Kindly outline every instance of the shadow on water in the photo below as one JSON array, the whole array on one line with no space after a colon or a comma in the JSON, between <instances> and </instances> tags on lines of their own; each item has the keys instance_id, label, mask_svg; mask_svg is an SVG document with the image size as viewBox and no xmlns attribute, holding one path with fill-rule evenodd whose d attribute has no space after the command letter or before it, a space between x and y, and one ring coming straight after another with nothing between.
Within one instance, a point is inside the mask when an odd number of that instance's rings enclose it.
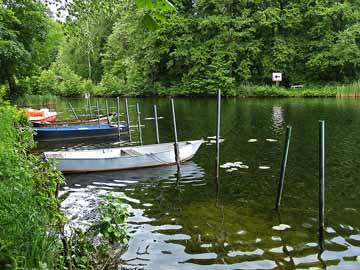
<instances>
[{"instance_id":1,"label":"shadow on water","mask_svg":"<svg viewBox=\"0 0 360 270\"><path fill-rule=\"evenodd\" d=\"M220 169L221 177L217 180L213 178L215 147L209 138L196 155L194 161L181 165L181 174L177 175L176 166L132 171L66 175L66 185L62 191L64 201L62 205L72 224L78 226L91 222L101 195L110 193L123 194L125 203L129 205L130 216L128 222L131 238L127 249L120 259L125 262L127 269L185 269L227 269L339 269L352 270L360 269L360 264L357 259L360 254L360 186L357 179L360 174L359 146L360 140L360 108L358 102L353 100L307 100L297 99L249 100L229 99L223 101L221 134L225 141L221 145L220 157L221 163L241 161L248 167L229 172L225 169ZM176 99L176 108L179 140L214 137L216 120L216 100L206 99ZM325 227L319 242L318 220L318 119L327 120L327 147L326 212ZM139 101L144 119L153 116L153 103L156 102L159 116L165 117L159 122L160 142L168 142L173 140L169 100L139 100L130 100L130 112L132 124L136 123L135 103ZM293 132L280 214L274 211L285 129L287 125L293 126ZM142 121L146 125L143 130L144 144L154 143L156 139L154 121ZM81 142L74 146L52 145L47 146L58 149L79 149L99 147L99 143ZM292 227L283 231L274 230L273 227L284 223ZM105 141L100 146L117 146L119 142ZM84 103L73 101L74 107L84 108ZM67 106L61 103L56 106L60 108ZM252 144L249 139L257 139ZM264 166L269 169L259 169Z\"/></svg>"}]
</instances>

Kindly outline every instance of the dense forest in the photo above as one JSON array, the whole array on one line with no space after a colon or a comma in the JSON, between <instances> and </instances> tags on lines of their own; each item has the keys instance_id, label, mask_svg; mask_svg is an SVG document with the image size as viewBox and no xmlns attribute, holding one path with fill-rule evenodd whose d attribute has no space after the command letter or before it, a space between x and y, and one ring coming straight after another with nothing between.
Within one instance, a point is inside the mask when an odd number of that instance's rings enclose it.
<instances>
[{"instance_id":1,"label":"dense forest","mask_svg":"<svg viewBox=\"0 0 360 270\"><path fill-rule=\"evenodd\" d=\"M79 95L87 91L95 95L158 95L179 94L206 95L214 93L220 86L226 95L236 95L245 85L271 85L271 72L283 72L283 85L350 83L359 79L360 52L360 0L258 0L254 1L236 0L172 0L170 4L165 0L117 0L102 1L94 0L52 1L20 0L0 0L1 5L0 14L0 76L1 92L10 96L29 94L52 94L70 96ZM54 6L62 15L58 18Z\"/></svg>"}]
</instances>

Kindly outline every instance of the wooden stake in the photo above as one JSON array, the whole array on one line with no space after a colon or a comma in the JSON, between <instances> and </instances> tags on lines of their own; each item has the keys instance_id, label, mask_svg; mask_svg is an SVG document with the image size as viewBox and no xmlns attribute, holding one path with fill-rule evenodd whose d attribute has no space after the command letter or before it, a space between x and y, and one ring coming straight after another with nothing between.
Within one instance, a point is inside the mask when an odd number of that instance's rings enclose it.
<instances>
[{"instance_id":1,"label":"wooden stake","mask_svg":"<svg viewBox=\"0 0 360 270\"><path fill-rule=\"evenodd\" d=\"M284 183L285 178L286 166L287 166L288 154L290 144L292 129L292 127L288 126L287 128L283 156L282 160L280 177L279 181L278 190L275 208L277 211L280 207L281 201Z\"/></svg>"},{"instance_id":2,"label":"wooden stake","mask_svg":"<svg viewBox=\"0 0 360 270\"><path fill-rule=\"evenodd\" d=\"M219 178L219 174L220 158L220 134L221 116L221 89L218 90L217 101L217 116L216 135L216 178Z\"/></svg>"},{"instance_id":3,"label":"wooden stake","mask_svg":"<svg viewBox=\"0 0 360 270\"><path fill-rule=\"evenodd\" d=\"M72 111L72 112L77 120L79 120L79 119L71 103L69 101L69 105Z\"/></svg>"},{"instance_id":4,"label":"wooden stake","mask_svg":"<svg viewBox=\"0 0 360 270\"><path fill-rule=\"evenodd\" d=\"M105 103L106 107L107 119L107 123L110 124L109 111L108 101L106 98Z\"/></svg>"},{"instance_id":5,"label":"wooden stake","mask_svg":"<svg viewBox=\"0 0 360 270\"><path fill-rule=\"evenodd\" d=\"M117 119L118 133L119 141L121 136L120 120L120 99L121 98L117 97Z\"/></svg>"},{"instance_id":6,"label":"wooden stake","mask_svg":"<svg viewBox=\"0 0 360 270\"><path fill-rule=\"evenodd\" d=\"M173 120L174 136L174 147L175 159L177 167L178 174L180 171L180 157L178 141L177 129L176 120L176 116L175 111L174 102L173 98L171 98L172 116Z\"/></svg>"},{"instance_id":7,"label":"wooden stake","mask_svg":"<svg viewBox=\"0 0 360 270\"><path fill-rule=\"evenodd\" d=\"M129 142L133 141L132 140L131 136L130 121L129 109L128 104L128 100L129 99L125 98L126 115L126 119L128 128L128 132Z\"/></svg>"},{"instance_id":8,"label":"wooden stake","mask_svg":"<svg viewBox=\"0 0 360 270\"><path fill-rule=\"evenodd\" d=\"M141 114L138 102L136 105L137 113L137 121L139 136L140 144L143 145L142 133L141 126Z\"/></svg>"},{"instance_id":9,"label":"wooden stake","mask_svg":"<svg viewBox=\"0 0 360 270\"><path fill-rule=\"evenodd\" d=\"M152 106L154 107L154 119L155 123L156 135L156 143L158 144L160 143L159 136L158 122L157 107L156 105Z\"/></svg>"}]
</instances>

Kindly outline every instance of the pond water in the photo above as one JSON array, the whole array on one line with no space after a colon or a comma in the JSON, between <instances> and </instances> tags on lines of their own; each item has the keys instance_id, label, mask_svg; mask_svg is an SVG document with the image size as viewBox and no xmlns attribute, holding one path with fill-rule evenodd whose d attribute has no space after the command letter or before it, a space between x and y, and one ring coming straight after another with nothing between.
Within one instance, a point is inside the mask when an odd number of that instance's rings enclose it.
<instances>
[{"instance_id":1,"label":"pond water","mask_svg":"<svg viewBox=\"0 0 360 270\"><path fill-rule=\"evenodd\" d=\"M360 269L360 152L360 103L356 100L312 99L224 99L222 103L221 137L226 140L221 144L221 164L238 161L249 167L230 172L221 168L218 185L214 179L215 144L205 143L193 160L181 166L181 176L177 179L175 166L124 172L116 172L70 175L66 176L67 184L64 188L66 195L63 206L72 223L77 224L90 219L97 204L99 196L107 193L124 194L124 202L129 205L130 216L127 222L131 236L129 244L121 258L126 269L149 269L153 270L190 269ZM179 140L188 140L215 136L216 99L187 99L177 98L175 102L178 126ZM134 104L139 101L142 113L144 143L155 143L154 122L143 118L153 117L152 104L158 104L159 115L164 117L159 123L161 143L173 141L170 103L168 99L130 99L131 117L134 125L136 117ZM326 120L326 223L324 249L320 249L318 239L318 120ZM274 210L286 125L291 125L293 129L281 211L277 214ZM48 149L83 148L110 146L119 146L117 142L102 139L96 142L78 142L72 145L56 144L39 145L39 152ZM58 100L53 106L64 113L59 117L68 118L67 100ZM85 106L84 100L72 100L73 107L84 110ZM283 231L274 230L273 226L285 223L291 227ZM133 137L138 136L134 129Z\"/></svg>"}]
</instances>

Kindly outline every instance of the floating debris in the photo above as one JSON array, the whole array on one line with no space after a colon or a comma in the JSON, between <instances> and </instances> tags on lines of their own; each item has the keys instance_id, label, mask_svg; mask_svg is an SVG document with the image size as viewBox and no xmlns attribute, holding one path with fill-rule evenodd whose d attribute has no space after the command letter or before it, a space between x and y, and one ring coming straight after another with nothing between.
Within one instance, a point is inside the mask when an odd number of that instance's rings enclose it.
<instances>
[{"instance_id":1,"label":"floating debris","mask_svg":"<svg viewBox=\"0 0 360 270\"><path fill-rule=\"evenodd\" d=\"M210 140L210 143L215 144L216 142L216 140ZM220 143L224 142L226 140L224 139L220 139L219 142Z\"/></svg>"},{"instance_id":2,"label":"floating debris","mask_svg":"<svg viewBox=\"0 0 360 270\"><path fill-rule=\"evenodd\" d=\"M281 225L273 226L272 228L273 230L282 231L287 230L285 229L290 229L291 227L290 225L284 224L279 224Z\"/></svg>"},{"instance_id":3,"label":"floating debris","mask_svg":"<svg viewBox=\"0 0 360 270\"><path fill-rule=\"evenodd\" d=\"M216 139L216 136L209 136L206 138L211 139Z\"/></svg>"},{"instance_id":4,"label":"floating debris","mask_svg":"<svg viewBox=\"0 0 360 270\"><path fill-rule=\"evenodd\" d=\"M226 170L226 172L231 172L239 170L236 168L231 168L231 169Z\"/></svg>"},{"instance_id":5,"label":"floating debris","mask_svg":"<svg viewBox=\"0 0 360 270\"><path fill-rule=\"evenodd\" d=\"M266 141L271 142L277 142L277 140L275 139L266 139Z\"/></svg>"},{"instance_id":6,"label":"floating debris","mask_svg":"<svg viewBox=\"0 0 360 270\"><path fill-rule=\"evenodd\" d=\"M243 169L247 169L250 167L246 165L243 165L243 162L238 161L236 162L228 162L219 166L222 168L227 169L233 169L238 170L238 168Z\"/></svg>"},{"instance_id":7,"label":"floating debris","mask_svg":"<svg viewBox=\"0 0 360 270\"><path fill-rule=\"evenodd\" d=\"M248 142L251 143L258 142L258 140L256 139L249 139Z\"/></svg>"},{"instance_id":8,"label":"floating debris","mask_svg":"<svg viewBox=\"0 0 360 270\"><path fill-rule=\"evenodd\" d=\"M232 167L232 163L228 162L230 163L226 163L219 166L222 168L226 168L224 169L231 168Z\"/></svg>"},{"instance_id":9,"label":"floating debris","mask_svg":"<svg viewBox=\"0 0 360 270\"><path fill-rule=\"evenodd\" d=\"M144 118L144 120L155 120L155 118L153 117L146 117L148 118ZM159 117L156 119L162 119L165 117Z\"/></svg>"},{"instance_id":10,"label":"floating debris","mask_svg":"<svg viewBox=\"0 0 360 270\"><path fill-rule=\"evenodd\" d=\"M270 169L272 167L266 166L259 166L259 169L264 170Z\"/></svg>"}]
</instances>

